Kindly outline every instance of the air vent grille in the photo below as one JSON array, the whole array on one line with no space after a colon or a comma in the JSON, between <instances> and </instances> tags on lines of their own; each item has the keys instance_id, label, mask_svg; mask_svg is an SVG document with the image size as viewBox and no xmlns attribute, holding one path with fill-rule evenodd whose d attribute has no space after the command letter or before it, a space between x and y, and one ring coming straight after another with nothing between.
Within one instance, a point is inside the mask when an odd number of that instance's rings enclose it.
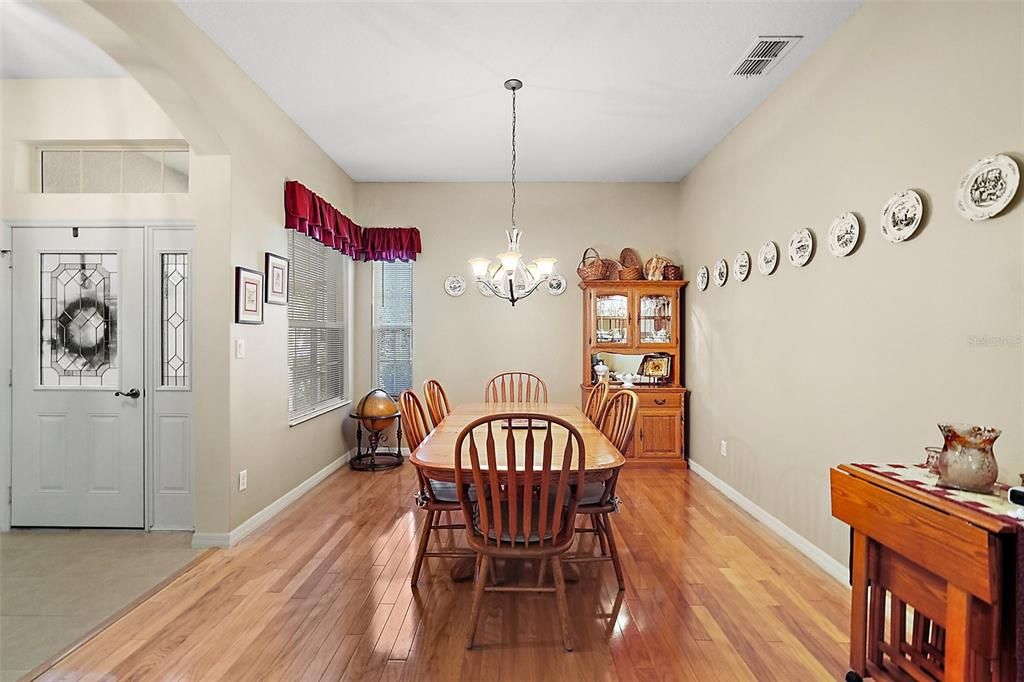
<instances>
[{"instance_id":1,"label":"air vent grille","mask_svg":"<svg viewBox=\"0 0 1024 682\"><path fill-rule=\"evenodd\" d=\"M759 36L734 68L731 75L746 78L764 76L783 58L803 36Z\"/></svg>"}]
</instances>

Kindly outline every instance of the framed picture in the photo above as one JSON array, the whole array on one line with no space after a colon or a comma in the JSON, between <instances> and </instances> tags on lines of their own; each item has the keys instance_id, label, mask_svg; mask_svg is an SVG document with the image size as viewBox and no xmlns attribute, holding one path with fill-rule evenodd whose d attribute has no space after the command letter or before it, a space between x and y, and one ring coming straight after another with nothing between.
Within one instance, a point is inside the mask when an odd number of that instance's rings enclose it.
<instances>
[{"instance_id":1,"label":"framed picture","mask_svg":"<svg viewBox=\"0 0 1024 682\"><path fill-rule=\"evenodd\" d=\"M263 273L242 267L236 267L235 279L236 291L236 307L235 322L239 324L263 324L263 296L264 278Z\"/></svg>"},{"instance_id":2,"label":"framed picture","mask_svg":"<svg viewBox=\"0 0 1024 682\"><path fill-rule=\"evenodd\" d=\"M265 275L266 279L265 294L265 302L274 305L286 305L288 301L289 271L290 263L288 259L266 251L265 256Z\"/></svg>"}]
</instances>

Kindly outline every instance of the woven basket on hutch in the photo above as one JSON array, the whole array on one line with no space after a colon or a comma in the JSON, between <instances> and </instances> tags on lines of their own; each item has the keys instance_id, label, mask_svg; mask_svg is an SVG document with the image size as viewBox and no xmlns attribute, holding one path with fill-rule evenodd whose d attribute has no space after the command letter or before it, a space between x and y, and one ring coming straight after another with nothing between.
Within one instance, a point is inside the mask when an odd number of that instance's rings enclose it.
<instances>
[{"instance_id":1,"label":"woven basket on hutch","mask_svg":"<svg viewBox=\"0 0 1024 682\"><path fill-rule=\"evenodd\" d=\"M594 281L607 279L609 272L609 266L607 262L601 258L596 249L589 247L584 251L577 269L577 273L582 281Z\"/></svg>"}]
</instances>

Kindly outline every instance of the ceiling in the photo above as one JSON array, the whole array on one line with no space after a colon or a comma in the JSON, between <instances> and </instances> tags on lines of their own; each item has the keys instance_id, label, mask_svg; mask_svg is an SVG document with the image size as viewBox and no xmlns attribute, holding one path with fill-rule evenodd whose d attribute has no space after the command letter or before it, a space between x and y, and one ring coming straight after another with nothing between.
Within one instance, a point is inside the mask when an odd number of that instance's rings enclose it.
<instances>
[{"instance_id":1,"label":"ceiling","mask_svg":"<svg viewBox=\"0 0 1024 682\"><path fill-rule=\"evenodd\" d=\"M88 40L66 26L50 13L29 0L0 0L0 78L55 78L122 77L127 74L114 60Z\"/></svg>"},{"instance_id":2,"label":"ceiling","mask_svg":"<svg viewBox=\"0 0 1024 682\"><path fill-rule=\"evenodd\" d=\"M654 3L434 3L177 0L180 7L356 181L503 181L509 177L510 95L502 86L507 77L518 77L526 83L518 98L518 178L537 181L678 181L861 5L858 1ZM758 34L805 36L768 76L746 80L729 75Z\"/></svg>"}]
</instances>

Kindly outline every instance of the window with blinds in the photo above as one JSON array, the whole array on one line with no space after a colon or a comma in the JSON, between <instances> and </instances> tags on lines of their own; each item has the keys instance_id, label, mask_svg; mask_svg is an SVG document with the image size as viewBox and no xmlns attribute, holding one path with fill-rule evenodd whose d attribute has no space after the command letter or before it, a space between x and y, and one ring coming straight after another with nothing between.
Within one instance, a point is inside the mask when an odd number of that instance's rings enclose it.
<instances>
[{"instance_id":1,"label":"window with blinds","mask_svg":"<svg viewBox=\"0 0 1024 682\"><path fill-rule=\"evenodd\" d=\"M376 386L396 397L401 391L412 388L412 263L398 262L378 262L374 264L373 301L374 374Z\"/></svg>"},{"instance_id":2,"label":"window with blinds","mask_svg":"<svg viewBox=\"0 0 1024 682\"><path fill-rule=\"evenodd\" d=\"M289 293L288 310L289 420L296 422L341 405L348 400L347 362L348 352L347 308L349 259L338 252L328 248L308 237L291 231L289 235Z\"/></svg>"}]
</instances>

